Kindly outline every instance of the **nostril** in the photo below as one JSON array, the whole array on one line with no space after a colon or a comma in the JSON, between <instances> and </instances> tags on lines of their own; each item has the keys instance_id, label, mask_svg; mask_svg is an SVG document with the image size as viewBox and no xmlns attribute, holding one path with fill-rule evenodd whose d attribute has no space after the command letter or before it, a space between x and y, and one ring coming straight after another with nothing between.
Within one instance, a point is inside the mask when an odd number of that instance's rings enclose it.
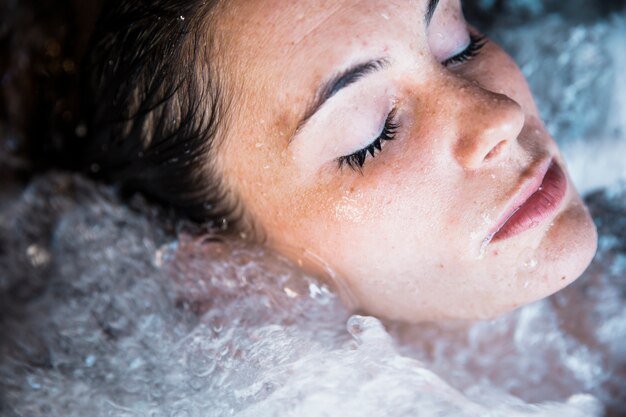
<instances>
[{"instance_id":1,"label":"nostril","mask_svg":"<svg viewBox=\"0 0 626 417\"><path fill-rule=\"evenodd\" d=\"M491 149L488 154L484 157L483 161L487 161L501 154L507 146L508 142L507 140L502 140Z\"/></svg>"}]
</instances>

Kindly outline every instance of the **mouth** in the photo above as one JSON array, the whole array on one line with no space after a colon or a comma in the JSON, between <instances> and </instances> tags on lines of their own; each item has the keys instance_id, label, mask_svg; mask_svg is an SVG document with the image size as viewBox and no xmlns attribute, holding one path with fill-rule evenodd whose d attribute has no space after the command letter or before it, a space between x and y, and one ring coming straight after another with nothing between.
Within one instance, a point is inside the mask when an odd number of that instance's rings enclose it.
<instances>
[{"instance_id":1,"label":"mouth","mask_svg":"<svg viewBox=\"0 0 626 417\"><path fill-rule=\"evenodd\" d=\"M534 174L520 185L519 190L503 214L492 229L485 240L485 244L510 238L538 226L548 219L560 207L567 190L567 179L560 165L554 160L548 160L539 167Z\"/></svg>"}]
</instances>

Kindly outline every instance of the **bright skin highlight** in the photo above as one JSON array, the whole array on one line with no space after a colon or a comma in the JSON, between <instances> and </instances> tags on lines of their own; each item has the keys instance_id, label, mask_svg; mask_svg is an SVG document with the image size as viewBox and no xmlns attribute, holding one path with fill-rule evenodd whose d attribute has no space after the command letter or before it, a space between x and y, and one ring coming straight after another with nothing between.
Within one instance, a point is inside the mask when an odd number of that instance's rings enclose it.
<instances>
[{"instance_id":1,"label":"bright skin highlight","mask_svg":"<svg viewBox=\"0 0 626 417\"><path fill-rule=\"evenodd\" d=\"M337 284L346 300L356 309L388 318L412 322L424 320L488 318L551 294L580 277L595 253L596 233L591 218L570 180L560 152L543 125L524 77L508 55L465 22L459 0L424 1L348 0L233 0L221 13L217 23L225 38L226 65L234 72L232 85L239 89L231 106L230 127L218 150L218 169L247 209L247 222L266 243L298 261L308 257L318 259L335 271Z\"/></svg>"}]
</instances>

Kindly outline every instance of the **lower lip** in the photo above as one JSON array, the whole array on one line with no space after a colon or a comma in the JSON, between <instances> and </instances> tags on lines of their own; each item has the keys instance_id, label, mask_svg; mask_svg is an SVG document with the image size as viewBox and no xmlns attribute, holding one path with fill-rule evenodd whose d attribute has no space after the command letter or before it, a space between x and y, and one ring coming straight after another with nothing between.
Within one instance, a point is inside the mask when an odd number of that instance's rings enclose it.
<instances>
[{"instance_id":1,"label":"lower lip","mask_svg":"<svg viewBox=\"0 0 626 417\"><path fill-rule=\"evenodd\" d=\"M553 161L547 172L539 189L533 194L517 209L494 235L492 241L501 240L509 238L539 226L542 222L558 209L566 193L567 187L567 179L560 166Z\"/></svg>"}]
</instances>

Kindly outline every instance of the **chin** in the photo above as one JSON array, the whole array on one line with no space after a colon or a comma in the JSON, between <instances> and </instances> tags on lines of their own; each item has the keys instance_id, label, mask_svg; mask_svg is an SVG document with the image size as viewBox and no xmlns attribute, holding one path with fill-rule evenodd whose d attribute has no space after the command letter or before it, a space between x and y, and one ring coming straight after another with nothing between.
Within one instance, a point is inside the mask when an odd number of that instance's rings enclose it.
<instances>
[{"instance_id":1,"label":"chin","mask_svg":"<svg viewBox=\"0 0 626 417\"><path fill-rule=\"evenodd\" d=\"M567 286L580 277L590 264L595 254L597 246L597 231L590 214L579 196L574 192L569 204L554 220L553 224L547 232L538 250L542 252L543 256L538 257L543 266L539 265L537 277L542 284L537 287L540 291L528 301L534 301L551 295Z\"/></svg>"},{"instance_id":2,"label":"chin","mask_svg":"<svg viewBox=\"0 0 626 417\"><path fill-rule=\"evenodd\" d=\"M562 250L558 259L556 259L557 263L562 269L563 273L561 278L565 277L568 284L581 276L591 262L596 252L597 246L597 233L595 225L586 207L579 196L575 195L571 202L550 231L547 236L548 238L561 241Z\"/></svg>"},{"instance_id":3,"label":"chin","mask_svg":"<svg viewBox=\"0 0 626 417\"><path fill-rule=\"evenodd\" d=\"M503 291L510 296L501 295L500 302L495 302L490 309L485 308L477 318L484 319L490 318L509 312L514 309L547 297L566 287L582 275L591 262L596 252L597 240L596 228L588 211L581 199L573 189L567 204L554 219L546 230L542 231L538 230L528 232L536 234L541 241L536 248L528 258L536 261L536 266L524 266L519 254L512 257L513 264L509 265L508 270L515 271L510 278L516 282ZM520 250L518 245L516 253Z\"/></svg>"}]
</instances>

